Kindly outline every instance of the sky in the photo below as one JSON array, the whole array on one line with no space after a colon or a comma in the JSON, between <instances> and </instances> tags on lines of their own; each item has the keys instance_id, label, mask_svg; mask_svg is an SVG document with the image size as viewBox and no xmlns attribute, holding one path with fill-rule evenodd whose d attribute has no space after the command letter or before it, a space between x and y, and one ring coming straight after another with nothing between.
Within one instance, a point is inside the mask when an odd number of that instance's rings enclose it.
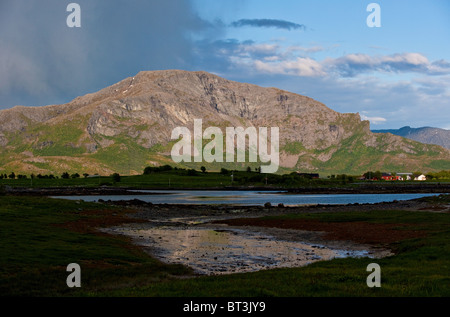
<instances>
[{"instance_id":1,"label":"sky","mask_svg":"<svg viewBox=\"0 0 450 317\"><path fill-rule=\"evenodd\" d=\"M450 130L450 0L380 0L376 1L352 0L159 0L78 0L80 27L68 27L67 19L73 12L66 9L72 1L56 0L0 0L0 110L18 105L37 106L66 103L79 96L94 92L145 70L180 69L191 71L201 70L210 72L231 80L278 88L314 98L336 111L344 113L360 113L363 120L370 120L372 129L394 129L406 126L416 127L429 126ZM373 3L378 4L380 26L369 27L367 20L376 11L368 11L368 6Z\"/></svg>"}]
</instances>

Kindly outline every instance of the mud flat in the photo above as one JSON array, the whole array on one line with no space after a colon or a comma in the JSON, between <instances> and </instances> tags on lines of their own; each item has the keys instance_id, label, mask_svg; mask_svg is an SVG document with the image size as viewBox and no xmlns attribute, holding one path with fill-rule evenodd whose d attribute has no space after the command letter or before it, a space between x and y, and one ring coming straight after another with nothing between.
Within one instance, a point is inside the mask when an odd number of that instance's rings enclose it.
<instances>
[{"instance_id":1,"label":"mud flat","mask_svg":"<svg viewBox=\"0 0 450 317\"><path fill-rule=\"evenodd\" d=\"M362 257L379 258L393 254L388 250L375 248L371 246L341 241L327 241L322 238L323 233L319 232L302 231L285 229L254 227L235 227L209 223L198 225L187 225L163 226L152 223L146 224L130 224L123 226L106 229L108 233L125 235L132 238L134 243L144 248L144 250L164 262L182 264L190 267L199 275L210 275L252 272L260 270L287 267L301 267L315 262L347 257Z\"/></svg>"},{"instance_id":2,"label":"mud flat","mask_svg":"<svg viewBox=\"0 0 450 317\"><path fill-rule=\"evenodd\" d=\"M179 263L193 268L198 274L207 275L240 273L268 269L286 267L300 267L314 262L346 257L359 257L380 258L395 255L388 247L391 242L419 237L424 233L406 227L396 231L401 224L354 222L342 222L338 223L322 222L311 219L269 219L261 217L268 216L355 211L361 212L398 210L446 213L450 211L450 204L437 204L421 199L370 204L322 205L287 207L282 205L276 206L189 205L152 204L135 199L131 201L112 201L108 203L137 210L131 215L138 223L130 223L103 230L109 233L130 236L133 242L142 247L149 253L166 263Z\"/></svg>"},{"instance_id":3,"label":"mud flat","mask_svg":"<svg viewBox=\"0 0 450 317\"><path fill-rule=\"evenodd\" d=\"M424 210L428 203L420 201L412 201L366 205L281 207L235 206L220 206L198 205L194 206L172 205L154 205L135 200L131 201L113 202L120 205L137 207L137 212L131 217L144 222L127 224L101 230L108 233L130 237L135 244L143 247L145 251L166 263L175 263L190 266L198 275L212 275L251 272L268 269L288 267L301 267L315 262L347 257L358 257L381 258L395 254L385 246L390 242L405 238L414 237L418 233L406 230L394 230L388 225L360 223L352 223L350 228L342 225L338 226L328 223L315 223L304 221L300 224L294 221L289 221L290 227L281 222L259 219L263 216L302 213L329 212L338 212L354 210L385 210L404 209Z\"/></svg>"}]
</instances>

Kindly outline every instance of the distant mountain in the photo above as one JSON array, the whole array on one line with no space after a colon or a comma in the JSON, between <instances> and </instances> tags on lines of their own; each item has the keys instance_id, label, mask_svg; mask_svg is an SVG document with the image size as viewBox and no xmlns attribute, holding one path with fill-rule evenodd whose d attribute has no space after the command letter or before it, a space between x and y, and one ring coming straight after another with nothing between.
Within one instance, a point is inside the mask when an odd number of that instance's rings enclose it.
<instances>
[{"instance_id":1,"label":"distant mountain","mask_svg":"<svg viewBox=\"0 0 450 317\"><path fill-rule=\"evenodd\" d=\"M224 168L242 169L258 167L257 163L186 163L174 164L170 154L173 146L177 141L171 139L172 130L177 127L186 127L192 132L195 119L203 119L203 128L218 127L225 133L226 127L280 127L280 172L298 171L318 173L323 176L338 173L361 174L367 171L407 172L420 170L424 172L450 169L450 151L436 145L428 145L390 134L375 134L370 131L370 122L361 120L359 114L343 114L332 110L316 100L300 95L274 88L265 88L249 84L234 82L206 72L191 72L176 70L142 72L97 92L77 98L67 104L38 107L17 107L0 111L0 173L47 174L59 175L63 172L109 175L115 172L122 174L141 174L146 166L170 164L179 167L200 168L203 164L209 171Z\"/></svg>"},{"instance_id":2,"label":"distant mountain","mask_svg":"<svg viewBox=\"0 0 450 317\"><path fill-rule=\"evenodd\" d=\"M450 130L443 129L430 127L412 128L407 126L400 129L386 130L372 130L372 132L377 133L389 133L400 136L417 141L422 143L439 145L444 147L450 150Z\"/></svg>"}]
</instances>

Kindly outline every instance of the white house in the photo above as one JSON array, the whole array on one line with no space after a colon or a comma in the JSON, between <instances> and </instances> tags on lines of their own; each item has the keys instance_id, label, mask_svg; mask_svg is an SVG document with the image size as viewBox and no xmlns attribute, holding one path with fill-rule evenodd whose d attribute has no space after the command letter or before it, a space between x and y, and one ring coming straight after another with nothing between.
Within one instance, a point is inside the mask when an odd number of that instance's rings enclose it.
<instances>
[{"instance_id":1,"label":"white house","mask_svg":"<svg viewBox=\"0 0 450 317\"><path fill-rule=\"evenodd\" d=\"M422 174L422 175L419 176L414 178L415 181L425 181L427 180L426 176Z\"/></svg>"},{"instance_id":2,"label":"white house","mask_svg":"<svg viewBox=\"0 0 450 317\"><path fill-rule=\"evenodd\" d=\"M414 174L411 173L397 173L397 176L399 176L403 177L403 180L407 180L408 181L412 179L412 175Z\"/></svg>"}]
</instances>

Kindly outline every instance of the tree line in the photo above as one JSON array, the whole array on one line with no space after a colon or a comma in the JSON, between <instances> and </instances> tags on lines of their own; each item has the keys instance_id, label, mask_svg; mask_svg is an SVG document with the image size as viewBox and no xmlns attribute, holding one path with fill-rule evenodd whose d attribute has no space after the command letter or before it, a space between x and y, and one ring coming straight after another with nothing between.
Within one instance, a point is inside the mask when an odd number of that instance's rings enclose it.
<instances>
[{"instance_id":1,"label":"tree line","mask_svg":"<svg viewBox=\"0 0 450 317\"><path fill-rule=\"evenodd\" d=\"M73 179L82 178L80 177L82 176L78 173L69 174L68 172L63 172L60 176L56 176L52 174L47 175L37 174L38 175L32 174L30 175L30 179ZM27 175L20 174L16 175L13 171L9 175L1 173L0 175L0 179L28 179ZM109 176L113 177L113 180L117 182L120 181L120 174L116 173L115 173ZM85 179L91 175L87 173L83 173L82 175Z\"/></svg>"}]
</instances>

